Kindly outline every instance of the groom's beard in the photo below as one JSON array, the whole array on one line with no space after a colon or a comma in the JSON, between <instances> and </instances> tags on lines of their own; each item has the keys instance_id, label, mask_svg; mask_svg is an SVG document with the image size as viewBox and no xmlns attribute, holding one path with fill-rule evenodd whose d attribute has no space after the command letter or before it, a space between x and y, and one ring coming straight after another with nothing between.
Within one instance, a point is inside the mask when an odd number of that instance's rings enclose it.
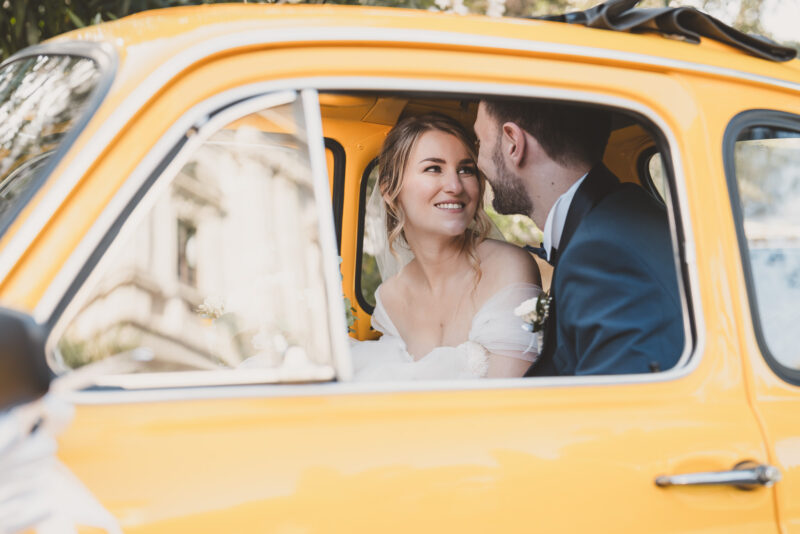
<instances>
[{"instance_id":1,"label":"groom's beard","mask_svg":"<svg viewBox=\"0 0 800 534\"><path fill-rule=\"evenodd\" d=\"M490 181L494 194L494 198L492 204L495 210L501 214L521 214L527 216L532 216L533 209L529 198L520 178L508 169L502 156L498 143L492 156L495 173L495 179Z\"/></svg>"}]
</instances>

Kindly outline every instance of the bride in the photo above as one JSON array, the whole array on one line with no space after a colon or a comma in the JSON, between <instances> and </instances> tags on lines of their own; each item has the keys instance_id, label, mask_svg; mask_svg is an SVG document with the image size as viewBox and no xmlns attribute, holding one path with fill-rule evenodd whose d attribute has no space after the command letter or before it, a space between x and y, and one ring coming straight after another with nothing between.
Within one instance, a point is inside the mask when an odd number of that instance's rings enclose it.
<instances>
[{"instance_id":1,"label":"bride","mask_svg":"<svg viewBox=\"0 0 800 534\"><path fill-rule=\"evenodd\" d=\"M492 225L482 207L485 182L476 165L477 155L473 139L459 123L445 115L430 114L404 119L389 132L379 157L379 177L372 200L385 212L386 258L395 263L399 273L386 276L387 266L382 266L383 281L375 292L376 305L372 317L372 326L384 335L378 340L361 342L352 346L355 379L363 381L386 380L451 379L522 376L538 355L535 334L526 331L522 320L512 313L516 305L540 294L540 274L536 263L526 251L506 242L486 238Z\"/></svg>"}]
</instances>

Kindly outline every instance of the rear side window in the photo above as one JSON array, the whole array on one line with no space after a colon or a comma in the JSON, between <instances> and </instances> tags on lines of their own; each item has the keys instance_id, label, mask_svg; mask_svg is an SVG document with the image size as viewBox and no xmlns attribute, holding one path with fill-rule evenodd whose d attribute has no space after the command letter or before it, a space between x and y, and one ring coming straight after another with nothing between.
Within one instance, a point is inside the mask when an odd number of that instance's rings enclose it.
<instances>
[{"instance_id":1,"label":"rear side window","mask_svg":"<svg viewBox=\"0 0 800 534\"><path fill-rule=\"evenodd\" d=\"M39 55L21 58L0 67L0 233L2 233L32 195L39 184L35 177L40 176L66 136L76 128L77 123L84 113L91 95L101 79L100 68L94 60L84 57Z\"/></svg>"},{"instance_id":2,"label":"rear side window","mask_svg":"<svg viewBox=\"0 0 800 534\"><path fill-rule=\"evenodd\" d=\"M800 322L800 210L800 117L768 112L751 112L739 116L732 124L728 132L726 161L735 216L737 220L744 267L746 273L753 320L761 350L774 370L794 383L800 383L800 336L796 327Z\"/></svg>"}]
</instances>

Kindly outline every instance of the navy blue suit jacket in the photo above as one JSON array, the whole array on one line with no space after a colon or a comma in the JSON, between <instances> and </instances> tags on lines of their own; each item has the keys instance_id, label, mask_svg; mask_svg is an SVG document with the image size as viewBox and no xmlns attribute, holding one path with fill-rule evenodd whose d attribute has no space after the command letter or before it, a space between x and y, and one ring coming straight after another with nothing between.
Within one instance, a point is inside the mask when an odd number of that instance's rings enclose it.
<instances>
[{"instance_id":1,"label":"navy blue suit jacket","mask_svg":"<svg viewBox=\"0 0 800 534\"><path fill-rule=\"evenodd\" d=\"M643 373L671 368L677 363L683 348L683 324L674 257L665 209L640 187L633 184L621 184L603 165L592 169L577 191L570 207L555 264L551 286L551 315L546 324L544 346L538 359L525 376Z\"/></svg>"}]
</instances>

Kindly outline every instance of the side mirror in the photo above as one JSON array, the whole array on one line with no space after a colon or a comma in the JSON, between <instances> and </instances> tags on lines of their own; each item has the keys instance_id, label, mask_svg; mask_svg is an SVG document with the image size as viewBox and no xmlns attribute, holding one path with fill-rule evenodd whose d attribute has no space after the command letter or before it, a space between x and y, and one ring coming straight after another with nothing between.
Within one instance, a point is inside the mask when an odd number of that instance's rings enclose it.
<instances>
[{"instance_id":1,"label":"side mirror","mask_svg":"<svg viewBox=\"0 0 800 534\"><path fill-rule=\"evenodd\" d=\"M46 333L45 328L38 324L29 316L23 313L0 307L0 412L16 405L34 400L45 394L48 390L52 375L46 361L45 348Z\"/></svg>"}]
</instances>

